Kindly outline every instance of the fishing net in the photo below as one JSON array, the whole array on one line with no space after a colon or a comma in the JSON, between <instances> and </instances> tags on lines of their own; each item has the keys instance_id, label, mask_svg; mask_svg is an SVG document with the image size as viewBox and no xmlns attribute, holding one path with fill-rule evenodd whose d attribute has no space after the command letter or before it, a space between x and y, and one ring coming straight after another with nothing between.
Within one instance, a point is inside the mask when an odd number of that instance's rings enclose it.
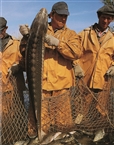
<instances>
[{"instance_id":1,"label":"fishing net","mask_svg":"<svg viewBox=\"0 0 114 145\"><path fill-rule=\"evenodd\" d=\"M27 112L18 94L16 83L16 81L15 77L11 76L6 80L7 82L5 85L2 81L3 79L2 77L4 76L1 76L0 79L0 140L1 138L0 143L2 145L13 145L14 142L21 140L25 140L27 137L27 124L28 120L27 116Z\"/></svg>"},{"instance_id":2,"label":"fishing net","mask_svg":"<svg viewBox=\"0 0 114 145\"><path fill-rule=\"evenodd\" d=\"M67 133L76 130L84 131L89 132L94 132L100 129L104 129L106 133L107 132L113 132L114 130L114 78L109 78L104 87L103 91L102 91L98 93L94 93L87 87L83 81L83 79L80 79L75 82L77 82L76 86L64 91L61 95L54 95L47 97L43 97L42 103L41 122L41 126L43 131L48 133L51 132L63 132ZM28 122L28 108L29 104L28 102L29 92L27 91L24 92L24 96L26 96L27 101L23 104L18 94L15 77L11 76L8 80L7 85L4 85L0 79L0 137L0 144L7 145L12 145L17 141L22 140L26 140L27 138ZM9 90L9 86L13 87L11 88L13 89Z\"/></svg>"},{"instance_id":3,"label":"fishing net","mask_svg":"<svg viewBox=\"0 0 114 145\"><path fill-rule=\"evenodd\" d=\"M75 130L80 130L88 132L94 132L100 129L104 129L106 133L107 132L111 132L114 131L114 78L108 78L108 81L105 83L103 91L96 93L93 92L87 87L82 79L77 80L77 83L75 87L72 87L64 93L60 95L56 96L52 96L44 98L43 97L42 106L42 130L46 132L67 132Z\"/></svg>"}]
</instances>

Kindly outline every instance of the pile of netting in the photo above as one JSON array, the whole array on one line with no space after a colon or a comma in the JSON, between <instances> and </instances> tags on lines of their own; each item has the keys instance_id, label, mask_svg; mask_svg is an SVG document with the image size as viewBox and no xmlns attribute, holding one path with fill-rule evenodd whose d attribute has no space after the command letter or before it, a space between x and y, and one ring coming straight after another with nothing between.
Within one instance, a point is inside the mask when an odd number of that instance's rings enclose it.
<instances>
[{"instance_id":1,"label":"pile of netting","mask_svg":"<svg viewBox=\"0 0 114 145\"><path fill-rule=\"evenodd\" d=\"M98 130L103 129L104 129L106 133L114 131L114 78L108 78L108 80L105 85L103 91L102 91L98 93L94 93L85 85L83 80L81 79L77 81L77 85L74 87L72 87L67 91L63 94L58 96L53 96L46 98L42 101L42 128L44 131L51 132L58 132L56 131L65 132L69 132L75 130L80 130L88 132L94 132Z\"/></svg>"},{"instance_id":2,"label":"pile of netting","mask_svg":"<svg viewBox=\"0 0 114 145\"><path fill-rule=\"evenodd\" d=\"M15 142L19 140L25 140L27 137L27 127L28 121L27 116L28 116L23 103L22 102L19 96L18 90L17 89L15 77L11 76L8 78L6 80L5 85L2 80L3 80L2 75L0 78L0 144L7 145L13 145L14 143Z\"/></svg>"},{"instance_id":3,"label":"pile of netting","mask_svg":"<svg viewBox=\"0 0 114 145\"><path fill-rule=\"evenodd\" d=\"M47 98L43 98L42 102L41 117L41 124L42 130L49 133L50 132L63 132L67 133L72 131L77 130L88 132L96 132L97 130L104 129L106 133L114 131L114 78L109 78L104 87L103 91L102 91L98 93L93 93L85 84L83 80L84 79L79 79L75 87L72 87L62 94L57 96L52 96ZM19 96L18 90L17 89L15 77L11 76L10 77L5 85L4 85L2 81L0 79L0 140L1 138L0 143L4 145L12 145L17 141L22 140L26 140L27 138L28 122L28 112L25 106L29 104L23 104ZM10 87L11 89L8 88Z\"/></svg>"}]
</instances>

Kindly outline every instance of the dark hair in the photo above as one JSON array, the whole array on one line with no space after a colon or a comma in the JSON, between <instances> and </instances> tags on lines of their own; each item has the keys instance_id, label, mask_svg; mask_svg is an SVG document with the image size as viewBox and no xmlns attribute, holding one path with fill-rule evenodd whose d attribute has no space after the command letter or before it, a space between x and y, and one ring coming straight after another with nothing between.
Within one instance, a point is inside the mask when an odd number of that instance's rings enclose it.
<instances>
[{"instance_id":1,"label":"dark hair","mask_svg":"<svg viewBox=\"0 0 114 145\"><path fill-rule=\"evenodd\" d=\"M98 18L102 15L107 15L109 14L107 14L100 12L98 13L97 14ZM109 15L110 16L111 16L113 20L114 18L114 16L113 15Z\"/></svg>"},{"instance_id":2,"label":"dark hair","mask_svg":"<svg viewBox=\"0 0 114 145\"><path fill-rule=\"evenodd\" d=\"M51 15L55 15L53 14L57 12L54 11L51 11L48 15L49 18L51 18Z\"/></svg>"}]
</instances>

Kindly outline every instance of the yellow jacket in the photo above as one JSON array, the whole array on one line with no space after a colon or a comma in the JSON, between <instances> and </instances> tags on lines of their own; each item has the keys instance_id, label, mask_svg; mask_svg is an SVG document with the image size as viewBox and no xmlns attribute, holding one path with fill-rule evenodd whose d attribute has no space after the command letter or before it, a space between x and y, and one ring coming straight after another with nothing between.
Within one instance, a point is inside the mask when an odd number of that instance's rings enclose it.
<instances>
[{"instance_id":1,"label":"yellow jacket","mask_svg":"<svg viewBox=\"0 0 114 145\"><path fill-rule=\"evenodd\" d=\"M65 88L69 88L74 85L74 74L72 66L72 61L76 59L80 58L81 54L82 54L81 49L81 40L79 36L77 35L75 31L69 29L65 26L63 29L59 30L57 30L54 34L54 32L50 24L49 23L47 33L51 35L52 35L60 40L59 46L53 50L48 47L53 47L51 46L47 46L49 45L45 44L45 48L44 65L43 82L43 89L49 91L56 90L60 90Z\"/></svg>"},{"instance_id":2,"label":"yellow jacket","mask_svg":"<svg viewBox=\"0 0 114 145\"><path fill-rule=\"evenodd\" d=\"M6 84L7 83L7 79L6 77L8 74L8 70L14 63L18 64L22 57L19 50L20 41L17 40L12 38L11 36L11 38L6 46L0 56L1 57L0 59L2 63L1 62L2 66L0 68L1 69L3 70L0 70L2 73L2 78L3 84ZM8 90L12 88L11 87L10 85L8 86L7 87ZM7 91L6 89L5 91Z\"/></svg>"},{"instance_id":3,"label":"yellow jacket","mask_svg":"<svg viewBox=\"0 0 114 145\"><path fill-rule=\"evenodd\" d=\"M82 37L83 55L78 61L79 65L81 66L84 71L85 75L84 80L88 86L90 88L99 89L103 89L103 86L105 82L105 78L104 76L109 68L110 66L114 65L114 38L112 33L108 30L108 31L105 35L105 37L100 45L95 32L93 29L92 25L91 27L88 28L80 32L79 35Z\"/></svg>"}]
</instances>

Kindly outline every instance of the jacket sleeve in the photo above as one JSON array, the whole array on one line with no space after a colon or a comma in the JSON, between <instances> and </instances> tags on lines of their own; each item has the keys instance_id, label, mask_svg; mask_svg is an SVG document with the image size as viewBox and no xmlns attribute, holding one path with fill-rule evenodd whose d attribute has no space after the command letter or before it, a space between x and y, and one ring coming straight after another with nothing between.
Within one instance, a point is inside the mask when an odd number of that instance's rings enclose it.
<instances>
[{"instance_id":1,"label":"jacket sleeve","mask_svg":"<svg viewBox=\"0 0 114 145\"><path fill-rule=\"evenodd\" d=\"M63 57L67 59L74 60L80 58L82 54L81 47L81 38L75 31L71 30L68 30L70 31L65 34L63 33L60 38L59 41L60 39L59 47L58 45L57 50L61 53Z\"/></svg>"},{"instance_id":2,"label":"jacket sleeve","mask_svg":"<svg viewBox=\"0 0 114 145\"><path fill-rule=\"evenodd\" d=\"M16 64L20 64L19 65L21 69L21 70L25 70L25 59L22 55L20 51L20 41L17 40L16 42L17 44L17 49L15 55L16 53L15 62Z\"/></svg>"},{"instance_id":3,"label":"jacket sleeve","mask_svg":"<svg viewBox=\"0 0 114 145\"><path fill-rule=\"evenodd\" d=\"M81 40L81 56L83 56L83 50L84 52L83 43L84 35L84 31L82 31L78 33L79 36ZM73 66L78 65L79 59L75 59L73 62Z\"/></svg>"}]
</instances>

